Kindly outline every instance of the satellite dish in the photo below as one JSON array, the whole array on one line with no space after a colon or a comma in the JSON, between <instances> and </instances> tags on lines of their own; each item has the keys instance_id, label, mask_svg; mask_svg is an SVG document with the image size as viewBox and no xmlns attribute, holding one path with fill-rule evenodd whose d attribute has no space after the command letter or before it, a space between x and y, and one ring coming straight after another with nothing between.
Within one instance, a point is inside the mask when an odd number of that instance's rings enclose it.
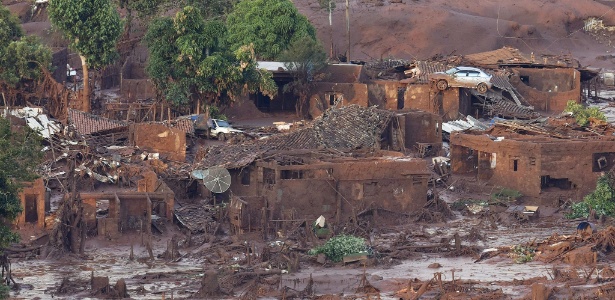
<instances>
[{"instance_id":1,"label":"satellite dish","mask_svg":"<svg viewBox=\"0 0 615 300\"><path fill-rule=\"evenodd\" d=\"M196 179L203 180L208 173L208 170L194 170L191 172L191 176Z\"/></svg>"},{"instance_id":2,"label":"satellite dish","mask_svg":"<svg viewBox=\"0 0 615 300\"><path fill-rule=\"evenodd\" d=\"M231 182L231 178L230 174L227 169L216 167L207 170L205 175L203 179L204 184L207 189L214 193L222 193L226 191L230 186Z\"/></svg>"}]
</instances>

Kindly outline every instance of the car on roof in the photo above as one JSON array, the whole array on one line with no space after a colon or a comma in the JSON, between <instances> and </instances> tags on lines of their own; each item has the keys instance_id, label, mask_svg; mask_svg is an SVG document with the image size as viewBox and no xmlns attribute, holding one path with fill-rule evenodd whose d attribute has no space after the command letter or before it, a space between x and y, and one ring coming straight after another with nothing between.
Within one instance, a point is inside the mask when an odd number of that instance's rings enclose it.
<instances>
[{"instance_id":1,"label":"car on roof","mask_svg":"<svg viewBox=\"0 0 615 300\"><path fill-rule=\"evenodd\" d=\"M454 87L471 88L475 89L480 93L486 93L492 86L491 79L492 75L486 73L480 69L472 67L467 67L459 66L450 69L444 72L436 72L429 75L430 81L435 83L437 89L443 91L450 87Z\"/></svg>"}]
</instances>

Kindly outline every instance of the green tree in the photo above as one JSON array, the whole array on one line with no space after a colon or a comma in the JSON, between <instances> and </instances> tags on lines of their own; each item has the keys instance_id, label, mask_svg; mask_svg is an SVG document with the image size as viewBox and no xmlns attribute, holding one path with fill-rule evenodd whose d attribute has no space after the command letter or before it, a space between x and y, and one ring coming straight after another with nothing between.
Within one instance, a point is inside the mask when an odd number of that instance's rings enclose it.
<instances>
[{"instance_id":1,"label":"green tree","mask_svg":"<svg viewBox=\"0 0 615 300\"><path fill-rule=\"evenodd\" d=\"M99 68L110 64L118 57L116 45L122 31L122 22L118 13L109 0L54 0L49 3L48 12L52 24L61 30L70 42L72 47L79 53L82 63L84 86L82 103L85 111L90 111L89 86L89 68Z\"/></svg>"},{"instance_id":2,"label":"green tree","mask_svg":"<svg viewBox=\"0 0 615 300\"><path fill-rule=\"evenodd\" d=\"M4 49L13 41L17 40L23 36L23 33L19 21L16 16L12 15L7 8L0 4L0 52Z\"/></svg>"},{"instance_id":3,"label":"green tree","mask_svg":"<svg viewBox=\"0 0 615 300\"><path fill-rule=\"evenodd\" d=\"M51 52L48 47L43 46L37 38L33 36L25 36L24 38L18 19L12 15L4 6L0 6L0 92L4 92L5 90L18 88L18 84L23 80L30 80L37 79L40 74L40 67L50 68L51 56Z\"/></svg>"},{"instance_id":4,"label":"green tree","mask_svg":"<svg viewBox=\"0 0 615 300\"><path fill-rule=\"evenodd\" d=\"M3 55L0 58L0 80L10 85L15 85L22 80L32 80L37 79L40 74L40 66L49 69L51 66L51 53L50 49L40 43L39 39L34 36L27 36L12 42L2 51Z\"/></svg>"},{"instance_id":5,"label":"green tree","mask_svg":"<svg viewBox=\"0 0 615 300\"><path fill-rule=\"evenodd\" d=\"M600 176L597 182L596 189L591 193L585 196L582 202L572 204L570 213L565 216L570 219L577 218L586 218L589 216L590 210L594 210L597 217L604 215L605 216L615 216L615 190L613 187L613 178L608 174Z\"/></svg>"},{"instance_id":6,"label":"green tree","mask_svg":"<svg viewBox=\"0 0 615 300\"><path fill-rule=\"evenodd\" d=\"M10 123L7 119L0 117L0 250L13 242L18 241L18 236L10 230L10 225L22 210L19 194L23 182L33 181L36 177L35 169L42 159L41 142L41 138L34 132L27 127L20 130L12 130ZM0 290L4 284L0 281Z\"/></svg>"},{"instance_id":7,"label":"green tree","mask_svg":"<svg viewBox=\"0 0 615 300\"><path fill-rule=\"evenodd\" d=\"M187 6L176 14L174 18L165 17L154 20L149 27L145 37L150 53L147 71L159 90L163 92L167 100L179 107L195 104L199 109L201 101L205 101L206 105L215 104L220 104L220 101L233 100L238 94L260 90L266 93L275 93L275 85L269 73L256 68L256 63L253 50L249 47L241 47L231 52L224 42L227 32L224 23L216 19L211 20L205 19L201 11L194 7Z\"/></svg>"},{"instance_id":8,"label":"green tree","mask_svg":"<svg viewBox=\"0 0 615 300\"><path fill-rule=\"evenodd\" d=\"M17 236L11 232L7 224L13 221L22 210L18 194L23 182L28 182L37 178L35 169L41 161L42 157L41 137L33 131L26 127L16 130L12 130L10 123L7 119L0 117L0 248L6 247L8 243L16 241Z\"/></svg>"},{"instance_id":9,"label":"green tree","mask_svg":"<svg viewBox=\"0 0 615 300\"><path fill-rule=\"evenodd\" d=\"M229 30L228 39L232 50L236 50L243 46L252 44L256 53L257 58L267 60L272 60L277 59L278 55L288 48L291 43L306 36L316 39L316 32L305 16L301 15L290 0L252 0L250 1L240 1L229 15L227 19L227 25Z\"/></svg>"},{"instance_id":10,"label":"green tree","mask_svg":"<svg viewBox=\"0 0 615 300\"><path fill-rule=\"evenodd\" d=\"M316 39L306 36L294 41L287 50L280 55L280 60L284 62L285 66L293 76L294 80L284 86L285 91L292 92L299 97L296 106L296 113L300 116L304 116L304 109L308 100L309 94L314 86L314 81L320 77L325 76L321 72L326 65L326 55L321 45Z\"/></svg>"}]
</instances>

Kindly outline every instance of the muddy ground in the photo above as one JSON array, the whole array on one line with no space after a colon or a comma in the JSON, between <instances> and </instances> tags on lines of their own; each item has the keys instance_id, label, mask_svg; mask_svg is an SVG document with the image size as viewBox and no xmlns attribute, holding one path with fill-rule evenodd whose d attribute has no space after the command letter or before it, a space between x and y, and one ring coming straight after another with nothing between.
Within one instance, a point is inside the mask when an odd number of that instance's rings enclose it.
<instances>
[{"instance_id":1,"label":"muddy ground","mask_svg":"<svg viewBox=\"0 0 615 300\"><path fill-rule=\"evenodd\" d=\"M84 257L71 254L59 255L50 248L43 247L38 257L29 259L14 257L12 261L13 275L20 288L12 292L13 299L84 299L110 296L91 289L91 276L108 277L111 288L120 279L125 279L128 295L133 299L333 299L411 299L423 284L435 278L423 292L422 299L531 299L532 285L538 282L545 283L554 299L596 299L610 282L600 279L597 271L613 269L613 261L608 254L600 255L596 262L573 265L560 259L519 263L509 249L516 245L536 244L548 238L574 236L579 220L565 220L560 209L544 207L539 217L530 221L516 219L498 205L490 205L474 214L467 209L453 210L452 216L436 222L417 221L416 216L397 216L381 213L378 218L366 217L363 221L373 222L369 232L354 231L366 239L375 251L369 259L345 264L320 261L307 253L308 248L324 243L326 239L308 241L299 234L287 237L281 236L266 243L255 233L233 236L225 223L215 236L187 235L174 225L168 224L166 234L153 234L152 239L154 259L150 258L145 246L147 237L138 233L122 236L113 242L96 236L87 240ZM457 199L489 199L486 195L459 192L448 189L439 196L457 209ZM203 280L210 272L215 272L219 287L217 294L203 295ZM179 253L171 260L164 255L171 239L177 240ZM27 241L42 234L31 228L22 232L23 241ZM487 248L499 249L498 255L487 256L480 251ZM295 255L299 261L298 267L291 264ZM608 222L596 226L600 230L609 226ZM41 258L49 252L49 259Z\"/></svg>"}]
</instances>

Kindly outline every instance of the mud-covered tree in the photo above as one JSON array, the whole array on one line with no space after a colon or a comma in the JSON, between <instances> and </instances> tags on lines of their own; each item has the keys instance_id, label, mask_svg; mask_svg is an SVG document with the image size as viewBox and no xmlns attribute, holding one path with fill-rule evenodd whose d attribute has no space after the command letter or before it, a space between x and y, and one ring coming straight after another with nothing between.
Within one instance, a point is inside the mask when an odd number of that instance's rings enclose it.
<instances>
[{"instance_id":1,"label":"mud-covered tree","mask_svg":"<svg viewBox=\"0 0 615 300\"><path fill-rule=\"evenodd\" d=\"M49 2L48 13L52 24L61 30L70 43L72 48L77 51L81 58L82 64L84 86L82 103L85 111L90 111L89 68L99 68L110 64L118 57L116 45L122 31L122 21L116 9L109 0L54 0Z\"/></svg>"},{"instance_id":2,"label":"mud-covered tree","mask_svg":"<svg viewBox=\"0 0 615 300\"><path fill-rule=\"evenodd\" d=\"M294 5L290 0L253 0L251 1L240 1L229 15L227 19L227 24L229 32L228 37L228 41L232 50L240 49L240 47L252 44L254 48L257 58L267 60L273 60L278 58L278 55L288 48L291 43L306 36L316 39L315 30L306 17L300 14Z\"/></svg>"},{"instance_id":3,"label":"mud-covered tree","mask_svg":"<svg viewBox=\"0 0 615 300\"><path fill-rule=\"evenodd\" d=\"M314 81L323 75L321 72L326 65L326 55L321 45L316 39L306 36L294 41L287 50L280 55L280 60L283 61L285 66L293 76L293 81L284 86L285 91L294 93L298 98L296 105L296 112L298 116L304 116L304 109L307 103L309 95L314 86Z\"/></svg>"},{"instance_id":4,"label":"mud-covered tree","mask_svg":"<svg viewBox=\"0 0 615 300\"><path fill-rule=\"evenodd\" d=\"M238 94L260 90L266 93L275 93L275 85L268 72L257 69L253 50L248 46L239 48L231 52L225 43L227 31L224 23L217 19L206 19L199 9L191 6L187 6L177 13L174 18L165 17L154 20L150 25L145 37L150 53L150 58L146 70L159 90L163 93L166 99L178 107L195 106L200 109L201 103L208 105L234 100Z\"/></svg>"}]
</instances>

